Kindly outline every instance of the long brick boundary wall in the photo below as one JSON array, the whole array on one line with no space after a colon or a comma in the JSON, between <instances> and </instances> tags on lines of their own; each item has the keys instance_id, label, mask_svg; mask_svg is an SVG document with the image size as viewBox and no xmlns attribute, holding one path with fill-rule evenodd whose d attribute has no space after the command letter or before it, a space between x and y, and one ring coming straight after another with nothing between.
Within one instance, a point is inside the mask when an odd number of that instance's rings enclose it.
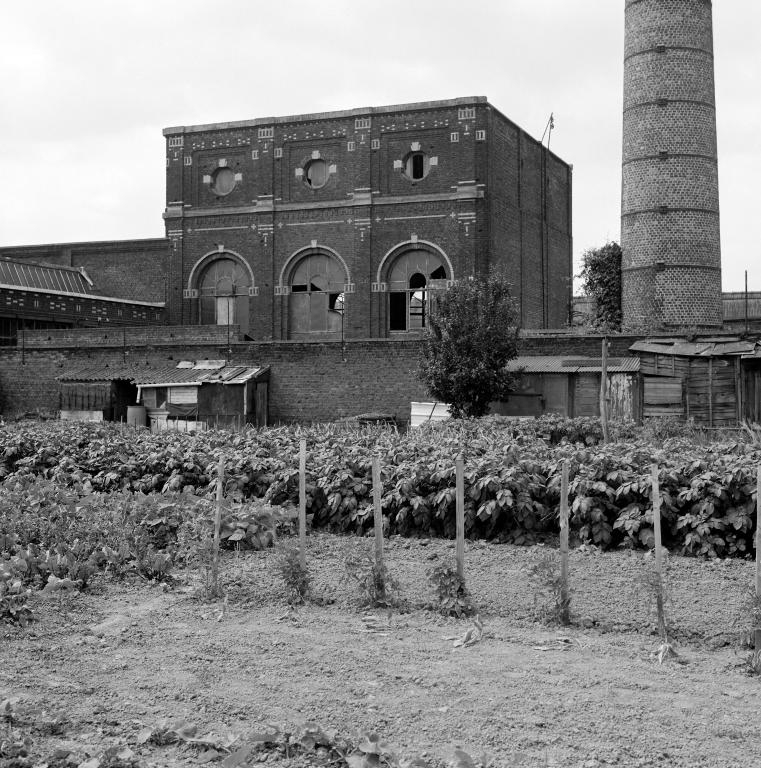
<instances>
[{"instance_id":1,"label":"long brick boundary wall","mask_svg":"<svg viewBox=\"0 0 761 768\"><path fill-rule=\"evenodd\" d=\"M58 376L66 370L92 365L132 363L136 366L173 364L181 360L230 359L233 363L270 366L270 422L327 421L369 412L389 413L400 421L408 421L410 402L430 399L418 377L420 341L360 340L321 343L275 342L250 343L233 340L228 346L226 326L158 328L96 329L75 329L28 332L24 347L0 348L0 389L6 414L35 411L52 412L58 410ZM602 336L546 333L527 335L521 342L521 354L600 357ZM623 356L638 337L611 336L610 355ZM233 327L229 338L237 339Z\"/></svg>"}]
</instances>

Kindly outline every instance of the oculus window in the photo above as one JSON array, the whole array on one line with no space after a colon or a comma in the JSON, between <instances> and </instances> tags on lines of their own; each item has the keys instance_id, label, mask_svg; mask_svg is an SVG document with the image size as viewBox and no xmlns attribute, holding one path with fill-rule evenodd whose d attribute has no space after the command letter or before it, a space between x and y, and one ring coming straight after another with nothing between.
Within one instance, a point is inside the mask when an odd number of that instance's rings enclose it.
<instances>
[{"instance_id":1,"label":"oculus window","mask_svg":"<svg viewBox=\"0 0 761 768\"><path fill-rule=\"evenodd\" d=\"M430 160L427 154L421 151L415 151L410 153L404 158L403 165L403 172L407 179L414 181L421 180L427 176L430 170Z\"/></svg>"},{"instance_id":2,"label":"oculus window","mask_svg":"<svg viewBox=\"0 0 761 768\"><path fill-rule=\"evenodd\" d=\"M218 196L226 196L232 192L236 185L235 175L232 169L225 167L220 167L215 170L211 176L211 191Z\"/></svg>"},{"instance_id":3,"label":"oculus window","mask_svg":"<svg viewBox=\"0 0 761 768\"><path fill-rule=\"evenodd\" d=\"M329 171L327 162L322 159L313 159L304 167L304 181L307 186L313 189L318 189L323 187L327 184L329 177Z\"/></svg>"}]
</instances>

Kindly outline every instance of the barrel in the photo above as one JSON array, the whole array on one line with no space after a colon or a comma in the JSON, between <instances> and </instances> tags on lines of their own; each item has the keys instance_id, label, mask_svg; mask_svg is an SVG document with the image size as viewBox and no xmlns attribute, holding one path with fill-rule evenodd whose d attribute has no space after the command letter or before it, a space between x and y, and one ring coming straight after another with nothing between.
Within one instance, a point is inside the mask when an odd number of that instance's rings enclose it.
<instances>
[{"instance_id":1,"label":"barrel","mask_svg":"<svg viewBox=\"0 0 761 768\"><path fill-rule=\"evenodd\" d=\"M128 406L127 411L127 424L136 427L145 427L147 423L147 412L145 406L135 405L137 406Z\"/></svg>"}]
</instances>

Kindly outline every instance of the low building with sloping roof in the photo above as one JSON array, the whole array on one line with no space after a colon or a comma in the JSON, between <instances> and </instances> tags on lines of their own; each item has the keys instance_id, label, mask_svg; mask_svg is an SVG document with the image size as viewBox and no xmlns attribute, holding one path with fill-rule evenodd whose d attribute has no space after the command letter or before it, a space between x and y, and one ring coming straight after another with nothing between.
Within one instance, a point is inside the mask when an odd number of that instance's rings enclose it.
<instances>
[{"instance_id":1,"label":"low building with sloping roof","mask_svg":"<svg viewBox=\"0 0 761 768\"><path fill-rule=\"evenodd\" d=\"M691 420L710 427L732 426L741 421L761 422L761 343L755 340L737 337L719 336L697 338L693 340L681 338L650 338L635 342L629 349L640 357L643 391L643 414L644 418L667 417Z\"/></svg>"},{"instance_id":2,"label":"low building with sloping roof","mask_svg":"<svg viewBox=\"0 0 761 768\"><path fill-rule=\"evenodd\" d=\"M24 343L24 330L83 326L134 325L160 325L166 322L164 303L143 301L99 295L94 289L94 284L85 269L0 258L0 344L10 346Z\"/></svg>"},{"instance_id":3,"label":"low building with sloping roof","mask_svg":"<svg viewBox=\"0 0 761 768\"><path fill-rule=\"evenodd\" d=\"M199 361L182 361L174 365L153 366L134 364L84 366L67 371L57 377L60 385L60 406L62 418L77 419L127 421L157 430L168 428L187 430L215 426L241 427L247 425L266 426L268 422L268 388L270 371L268 367L230 364L223 360L203 360Z\"/></svg>"},{"instance_id":4,"label":"low building with sloping roof","mask_svg":"<svg viewBox=\"0 0 761 768\"><path fill-rule=\"evenodd\" d=\"M492 413L509 416L535 416L550 413L571 417L584 416L600 416L600 393L603 362L601 358L573 356L518 356L508 363L507 369L517 376L516 388L504 402L491 404ZM622 420L639 420L640 414L639 359L635 357L612 357L607 360L609 414L611 418Z\"/></svg>"}]
</instances>

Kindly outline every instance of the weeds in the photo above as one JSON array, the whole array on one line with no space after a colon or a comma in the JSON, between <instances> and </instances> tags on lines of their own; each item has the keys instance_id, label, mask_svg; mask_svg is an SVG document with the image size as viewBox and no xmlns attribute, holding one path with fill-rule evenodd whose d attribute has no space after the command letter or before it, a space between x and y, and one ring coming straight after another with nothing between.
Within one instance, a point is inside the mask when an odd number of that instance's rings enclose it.
<instances>
[{"instance_id":1,"label":"weeds","mask_svg":"<svg viewBox=\"0 0 761 768\"><path fill-rule=\"evenodd\" d=\"M550 549L541 553L539 560L528 568L528 575L534 594L534 609L536 618L547 624L567 624L571 621L569 616L571 599L570 592L567 598L563 599L562 580L558 554Z\"/></svg>"},{"instance_id":2,"label":"weeds","mask_svg":"<svg viewBox=\"0 0 761 768\"><path fill-rule=\"evenodd\" d=\"M668 580L669 562L668 550L664 548L663 552L662 573L658 574L655 564L655 557L653 553L649 552L645 554L645 570L636 580L642 591L648 604L655 613L659 634L663 644L668 645L668 637L670 628L666 619L666 606L670 604L670 593L667 587Z\"/></svg>"},{"instance_id":3,"label":"weeds","mask_svg":"<svg viewBox=\"0 0 761 768\"><path fill-rule=\"evenodd\" d=\"M372 552L362 551L358 553L350 553L345 560L346 579L355 583L360 593L361 607L382 607L389 608L399 604L399 588L397 583L390 574L384 562L378 564Z\"/></svg>"},{"instance_id":4,"label":"weeds","mask_svg":"<svg viewBox=\"0 0 761 768\"><path fill-rule=\"evenodd\" d=\"M285 585L287 603L292 606L303 604L309 598L311 591L311 577L306 566L302 565L300 547L292 545L287 545L283 549L276 562L277 569Z\"/></svg>"},{"instance_id":5,"label":"weeds","mask_svg":"<svg viewBox=\"0 0 761 768\"><path fill-rule=\"evenodd\" d=\"M435 589L437 602L435 607L443 616L453 616L459 618L474 614L476 609L465 583L464 577L459 574L455 562L443 562L430 569L427 573L430 581Z\"/></svg>"}]
</instances>

